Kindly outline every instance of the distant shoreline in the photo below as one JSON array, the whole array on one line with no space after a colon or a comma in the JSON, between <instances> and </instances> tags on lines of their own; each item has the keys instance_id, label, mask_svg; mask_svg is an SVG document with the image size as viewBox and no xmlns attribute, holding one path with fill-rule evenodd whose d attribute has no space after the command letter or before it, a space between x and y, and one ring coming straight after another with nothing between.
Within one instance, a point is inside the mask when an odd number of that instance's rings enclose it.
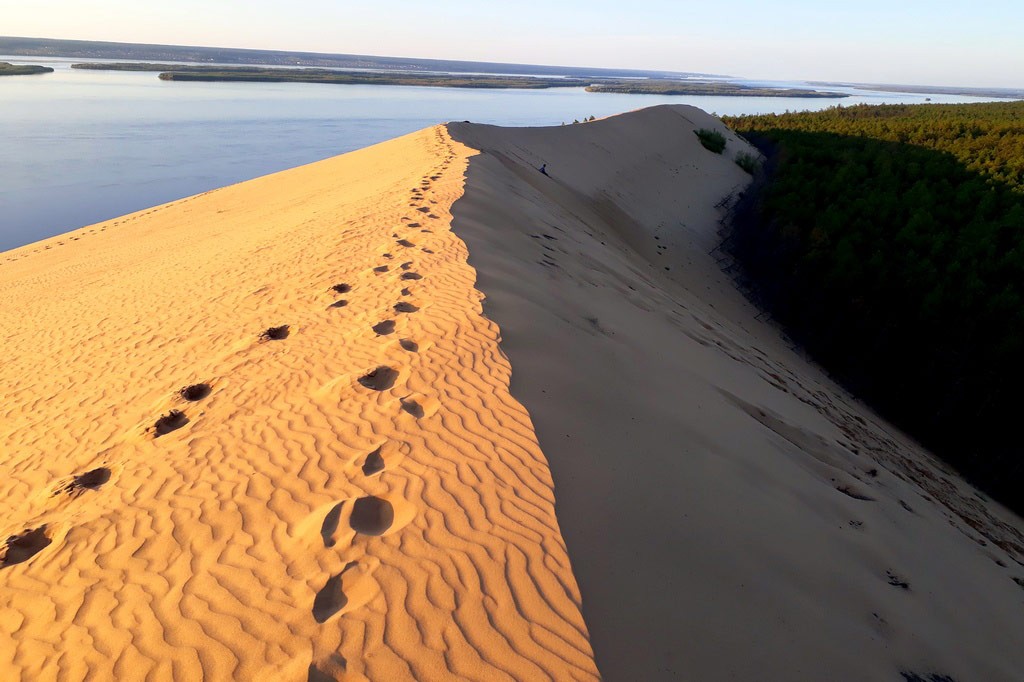
<instances>
[{"instance_id":1,"label":"distant shoreline","mask_svg":"<svg viewBox=\"0 0 1024 682\"><path fill-rule=\"evenodd\" d=\"M647 80L596 84L586 87L587 92L606 93L652 95L729 96L809 98L842 98L851 97L848 93L807 90L796 88L774 88L745 86L731 83L685 83L663 80Z\"/></svg>"}]
</instances>

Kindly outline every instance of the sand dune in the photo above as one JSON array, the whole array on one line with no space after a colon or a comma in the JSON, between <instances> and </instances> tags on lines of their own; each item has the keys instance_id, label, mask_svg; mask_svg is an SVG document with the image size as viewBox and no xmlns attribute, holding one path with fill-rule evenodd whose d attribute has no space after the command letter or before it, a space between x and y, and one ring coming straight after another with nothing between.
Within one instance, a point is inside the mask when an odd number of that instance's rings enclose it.
<instances>
[{"instance_id":1,"label":"sand dune","mask_svg":"<svg viewBox=\"0 0 1024 682\"><path fill-rule=\"evenodd\" d=\"M200 195L0 254L0 304L6 351L0 374L0 534L0 679L479 680L822 680L1014 680L1024 668L1024 538L1021 521L986 499L831 383L749 307L721 267L716 230L725 202L749 182L731 157L746 146L732 135L724 157L703 150L692 130L722 124L690 107L658 107L586 124L539 130L452 123L329 160Z\"/></svg>"},{"instance_id":2,"label":"sand dune","mask_svg":"<svg viewBox=\"0 0 1024 682\"><path fill-rule=\"evenodd\" d=\"M488 316L498 323L513 368L512 393L528 408L555 479L558 517L570 552L599 669L607 680L1021 680L1024 670L1024 523L985 498L829 381L821 371L794 352L775 328L761 322L722 270L717 205L748 182L730 157L749 148L731 135L723 157L702 149L692 130L722 127L719 121L692 107L657 107L585 125L533 130L452 124L452 138L483 152L469 161L466 195L455 205L453 228L467 242ZM551 178L535 172L545 162Z\"/></svg>"},{"instance_id":3,"label":"sand dune","mask_svg":"<svg viewBox=\"0 0 1024 682\"><path fill-rule=\"evenodd\" d=\"M464 244L448 229L451 203L461 195L468 151L438 127L355 153L160 207L3 254L0 264L0 315L5 321L5 362L0 370L1 532L8 538L0 571L0 679L421 680L593 680L597 675L579 607L580 598L554 514L551 478L526 411L508 394L509 365L498 346L497 326L484 317Z\"/></svg>"}]
</instances>

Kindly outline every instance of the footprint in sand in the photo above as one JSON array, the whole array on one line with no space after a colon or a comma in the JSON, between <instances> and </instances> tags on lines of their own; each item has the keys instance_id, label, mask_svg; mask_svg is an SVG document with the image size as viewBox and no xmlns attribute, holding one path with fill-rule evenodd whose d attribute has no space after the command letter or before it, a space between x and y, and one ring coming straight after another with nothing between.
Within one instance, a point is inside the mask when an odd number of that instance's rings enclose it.
<instances>
[{"instance_id":1,"label":"footprint in sand","mask_svg":"<svg viewBox=\"0 0 1024 682\"><path fill-rule=\"evenodd\" d=\"M331 290L337 293L343 294L348 293L353 289L349 284L345 283L340 283L331 287Z\"/></svg>"},{"instance_id":2,"label":"footprint in sand","mask_svg":"<svg viewBox=\"0 0 1024 682\"><path fill-rule=\"evenodd\" d=\"M401 275L401 280L418 280L423 279L421 275L415 272L406 272Z\"/></svg>"},{"instance_id":3,"label":"footprint in sand","mask_svg":"<svg viewBox=\"0 0 1024 682\"><path fill-rule=\"evenodd\" d=\"M415 244L405 239L399 239L396 243L401 246L408 248L414 247L416 245Z\"/></svg>"},{"instance_id":4,"label":"footprint in sand","mask_svg":"<svg viewBox=\"0 0 1024 682\"><path fill-rule=\"evenodd\" d=\"M399 342L401 347L405 350L409 352L418 352L420 346L415 341L408 339L401 339Z\"/></svg>"},{"instance_id":5,"label":"footprint in sand","mask_svg":"<svg viewBox=\"0 0 1024 682\"><path fill-rule=\"evenodd\" d=\"M178 392L178 396L183 400L190 402L195 402L203 400L211 394L212 390L208 384L204 383L200 383L183 387Z\"/></svg>"},{"instance_id":6,"label":"footprint in sand","mask_svg":"<svg viewBox=\"0 0 1024 682\"><path fill-rule=\"evenodd\" d=\"M379 585L371 578L379 563L376 559L362 562L349 561L341 571L329 577L322 588L315 595L312 607L312 614L317 623L324 623L345 611L363 606L379 592ZM393 500L375 496L367 496L355 500L352 504L346 520L349 529L360 535L375 537L398 531L411 521L414 513L411 505L405 501L397 498ZM337 543L336 537L344 515L346 503L340 502L331 508L325 516L320 533L326 548L333 548ZM369 455L363 468L371 467L374 474L383 469L384 464L378 449Z\"/></svg>"},{"instance_id":7,"label":"footprint in sand","mask_svg":"<svg viewBox=\"0 0 1024 682\"><path fill-rule=\"evenodd\" d=\"M415 418L420 419L426 418L434 415L439 408L440 404L437 398L430 397L419 394L413 394L400 399L401 409Z\"/></svg>"},{"instance_id":8,"label":"footprint in sand","mask_svg":"<svg viewBox=\"0 0 1024 682\"><path fill-rule=\"evenodd\" d=\"M348 599L345 594L343 580L345 573L357 567L357 562L349 562L341 572L330 577L322 588L316 594L312 609L312 614L317 623L324 623L343 609L348 603Z\"/></svg>"},{"instance_id":9,"label":"footprint in sand","mask_svg":"<svg viewBox=\"0 0 1024 682\"><path fill-rule=\"evenodd\" d=\"M372 329L377 335L389 335L395 331L395 320L385 320L373 326Z\"/></svg>"},{"instance_id":10,"label":"footprint in sand","mask_svg":"<svg viewBox=\"0 0 1024 682\"><path fill-rule=\"evenodd\" d=\"M0 548L0 569L27 561L47 547L53 542L49 527L45 524L38 527L25 530L18 534L8 537L3 548Z\"/></svg>"},{"instance_id":11,"label":"footprint in sand","mask_svg":"<svg viewBox=\"0 0 1024 682\"><path fill-rule=\"evenodd\" d=\"M361 468L364 475L368 477L377 474L384 470L385 466L385 461L382 452L383 447L379 447L368 454Z\"/></svg>"},{"instance_id":12,"label":"footprint in sand","mask_svg":"<svg viewBox=\"0 0 1024 682\"><path fill-rule=\"evenodd\" d=\"M335 651L328 656L309 665L306 682L334 682L339 679L344 679L348 664L346 659Z\"/></svg>"},{"instance_id":13,"label":"footprint in sand","mask_svg":"<svg viewBox=\"0 0 1024 682\"><path fill-rule=\"evenodd\" d=\"M373 575L380 562L372 559L362 559L348 562L340 572L329 577L323 586L314 597L312 614L317 623L324 623L342 614L362 607L378 594L380 587Z\"/></svg>"},{"instance_id":14,"label":"footprint in sand","mask_svg":"<svg viewBox=\"0 0 1024 682\"><path fill-rule=\"evenodd\" d=\"M345 299L341 299L336 301L328 306L328 308L342 308L348 306L348 301Z\"/></svg>"},{"instance_id":15,"label":"footprint in sand","mask_svg":"<svg viewBox=\"0 0 1024 682\"><path fill-rule=\"evenodd\" d=\"M874 497L871 497L859 489L858 487L850 485L841 485L836 487L836 490L854 499L864 501L875 501Z\"/></svg>"},{"instance_id":16,"label":"footprint in sand","mask_svg":"<svg viewBox=\"0 0 1024 682\"><path fill-rule=\"evenodd\" d=\"M890 570L887 570L886 574L889 585L909 591L909 583Z\"/></svg>"},{"instance_id":17,"label":"footprint in sand","mask_svg":"<svg viewBox=\"0 0 1024 682\"><path fill-rule=\"evenodd\" d=\"M52 493L54 496L63 494L76 497L88 490L96 491L111 480L112 472L108 467L98 467L81 474L75 475L70 481L58 486Z\"/></svg>"},{"instance_id":18,"label":"footprint in sand","mask_svg":"<svg viewBox=\"0 0 1024 682\"><path fill-rule=\"evenodd\" d=\"M154 437L159 437L165 435L183 427L190 422L188 418L181 410L171 410L166 414L160 416L152 426Z\"/></svg>"},{"instance_id":19,"label":"footprint in sand","mask_svg":"<svg viewBox=\"0 0 1024 682\"><path fill-rule=\"evenodd\" d=\"M290 331L289 325L280 325L282 326L272 327L262 331L259 337L260 341L281 340L288 338Z\"/></svg>"},{"instance_id":20,"label":"footprint in sand","mask_svg":"<svg viewBox=\"0 0 1024 682\"><path fill-rule=\"evenodd\" d=\"M331 508L325 516L321 528L320 533L325 547L330 548L335 546L337 542L336 535L340 523L341 513L345 502L339 502Z\"/></svg>"},{"instance_id":21,"label":"footprint in sand","mask_svg":"<svg viewBox=\"0 0 1024 682\"><path fill-rule=\"evenodd\" d=\"M388 271L389 270L389 266L385 265L381 265L374 268L373 269L374 272L379 273L383 273Z\"/></svg>"},{"instance_id":22,"label":"footprint in sand","mask_svg":"<svg viewBox=\"0 0 1024 682\"><path fill-rule=\"evenodd\" d=\"M395 524L396 510L392 502L386 499L374 496L368 496L357 499L354 503L349 519L349 527L361 535L380 536L388 532Z\"/></svg>"},{"instance_id":23,"label":"footprint in sand","mask_svg":"<svg viewBox=\"0 0 1024 682\"><path fill-rule=\"evenodd\" d=\"M377 391L384 391L393 387L400 373L388 366L380 366L357 379L358 383L366 388Z\"/></svg>"},{"instance_id":24,"label":"footprint in sand","mask_svg":"<svg viewBox=\"0 0 1024 682\"><path fill-rule=\"evenodd\" d=\"M396 303L393 307L396 313L414 313L418 311L419 307L408 302L403 301Z\"/></svg>"}]
</instances>

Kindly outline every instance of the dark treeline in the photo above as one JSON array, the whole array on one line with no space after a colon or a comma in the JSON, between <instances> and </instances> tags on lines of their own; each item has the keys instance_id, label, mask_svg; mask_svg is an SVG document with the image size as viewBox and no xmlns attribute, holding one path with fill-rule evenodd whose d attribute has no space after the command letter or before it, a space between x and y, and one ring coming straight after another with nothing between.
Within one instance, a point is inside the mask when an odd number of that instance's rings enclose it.
<instances>
[{"instance_id":1,"label":"dark treeline","mask_svg":"<svg viewBox=\"0 0 1024 682\"><path fill-rule=\"evenodd\" d=\"M1024 101L960 105L900 105L833 107L826 111L722 118L739 132L768 132L774 130L824 132L897 142L952 153L967 168L1002 181L1016 189L1024 189Z\"/></svg>"},{"instance_id":2,"label":"dark treeline","mask_svg":"<svg viewBox=\"0 0 1024 682\"><path fill-rule=\"evenodd\" d=\"M1024 512L1024 445L1017 432L1024 371L1024 102L979 105L851 107L820 112L725 119L728 124L767 154L768 160L754 188L740 203L728 243L743 267L752 294L836 377L975 481L1018 510Z\"/></svg>"}]
</instances>

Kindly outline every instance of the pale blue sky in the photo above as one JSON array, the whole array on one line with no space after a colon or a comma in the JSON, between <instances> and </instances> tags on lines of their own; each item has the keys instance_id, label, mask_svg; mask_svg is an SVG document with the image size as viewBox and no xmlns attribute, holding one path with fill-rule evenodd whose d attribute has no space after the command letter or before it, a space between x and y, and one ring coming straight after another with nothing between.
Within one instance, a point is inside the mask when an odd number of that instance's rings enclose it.
<instances>
[{"instance_id":1,"label":"pale blue sky","mask_svg":"<svg viewBox=\"0 0 1024 682\"><path fill-rule=\"evenodd\" d=\"M176 0L167 4L131 0L45 0L12 3L0 0L3 17L0 33L8 35L354 53L494 61L700 71L769 79L822 79L927 84L1024 87L1024 0L933 1L911 0L847 0L840 2L797 0L705 2L654 0L630 3L619 0L517 0L495 3L466 0L400 0L365 2L330 0Z\"/></svg>"}]
</instances>

